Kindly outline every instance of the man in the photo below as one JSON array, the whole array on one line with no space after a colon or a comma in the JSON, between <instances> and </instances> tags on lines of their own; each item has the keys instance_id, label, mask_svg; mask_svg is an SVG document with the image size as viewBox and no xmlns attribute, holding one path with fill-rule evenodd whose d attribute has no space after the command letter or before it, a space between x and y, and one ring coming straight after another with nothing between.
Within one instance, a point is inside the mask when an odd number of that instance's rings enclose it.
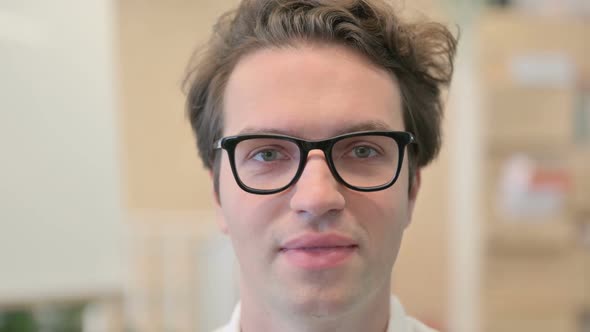
<instances>
[{"instance_id":1,"label":"man","mask_svg":"<svg viewBox=\"0 0 590 332\"><path fill-rule=\"evenodd\" d=\"M390 293L391 273L405 228L409 225L420 184L420 169L435 157L440 147L441 89L450 83L457 40L444 26L434 23L404 23L389 5L379 0L245 0L236 10L221 17L205 52L201 53L187 78L189 89L187 105L189 117L197 138L200 156L211 174L221 229L230 237L240 266L240 302L228 325L218 330L223 332L300 331L378 332L433 331L421 323L405 315L402 306Z\"/></svg>"}]
</instances>

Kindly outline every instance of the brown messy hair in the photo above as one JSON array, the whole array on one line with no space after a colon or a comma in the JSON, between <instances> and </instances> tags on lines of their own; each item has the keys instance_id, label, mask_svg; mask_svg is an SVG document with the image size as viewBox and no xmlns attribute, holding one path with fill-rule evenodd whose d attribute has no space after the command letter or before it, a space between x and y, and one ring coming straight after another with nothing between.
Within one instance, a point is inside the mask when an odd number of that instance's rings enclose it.
<instances>
[{"instance_id":1,"label":"brown messy hair","mask_svg":"<svg viewBox=\"0 0 590 332\"><path fill-rule=\"evenodd\" d=\"M403 117L405 130L412 132L416 138L417 144L411 145L408 152L411 184L415 169L425 166L437 156L441 145L441 123L443 112L441 89L450 84L457 41L453 34L442 24L431 22L406 22L399 17L392 6L382 0L243 0L238 8L221 16L215 26L207 47L196 53L191 62L184 83L187 94L186 109L195 135L200 156L206 168L214 172L215 191L218 192L219 158L215 158L213 144L223 134L223 99L225 87L235 66L244 55L266 48L296 46L302 42L324 43L344 46L362 55L374 64L395 76L399 84L403 105Z\"/></svg>"}]
</instances>

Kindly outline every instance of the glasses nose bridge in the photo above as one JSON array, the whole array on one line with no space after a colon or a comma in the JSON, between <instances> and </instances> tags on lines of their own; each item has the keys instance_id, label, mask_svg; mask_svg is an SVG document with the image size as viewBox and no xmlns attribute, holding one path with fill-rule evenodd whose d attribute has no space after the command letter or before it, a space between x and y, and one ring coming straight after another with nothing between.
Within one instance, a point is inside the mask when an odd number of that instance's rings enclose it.
<instances>
[{"instance_id":1,"label":"glasses nose bridge","mask_svg":"<svg viewBox=\"0 0 590 332\"><path fill-rule=\"evenodd\" d=\"M330 150L333 144L333 140L325 140L321 141L301 141L302 157L299 174L301 175L305 170L308 162L309 151L310 152L313 150L318 150L322 151L324 156L326 165L334 178L338 180L338 176L335 172L331 158L331 154Z\"/></svg>"},{"instance_id":2,"label":"glasses nose bridge","mask_svg":"<svg viewBox=\"0 0 590 332\"><path fill-rule=\"evenodd\" d=\"M323 153L326 160L327 161L330 156L330 152L329 150L332 144L333 143L329 140L324 140L326 141L301 141L301 144L303 152L303 156L304 156L306 160L308 155L312 150L321 150Z\"/></svg>"}]
</instances>

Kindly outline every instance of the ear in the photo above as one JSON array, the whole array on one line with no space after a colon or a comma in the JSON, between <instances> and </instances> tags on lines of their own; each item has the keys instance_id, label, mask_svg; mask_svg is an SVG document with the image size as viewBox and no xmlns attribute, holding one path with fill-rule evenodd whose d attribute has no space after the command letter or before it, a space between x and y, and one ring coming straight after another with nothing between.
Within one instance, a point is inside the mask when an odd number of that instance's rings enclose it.
<instances>
[{"instance_id":1,"label":"ear","mask_svg":"<svg viewBox=\"0 0 590 332\"><path fill-rule=\"evenodd\" d=\"M215 185L211 185L212 190L212 194L214 198L215 209L216 213L216 222L219 228L224 234L228 234L229 233L228 228L226 223L221 205L219 194L215 189ZM215 177L214 173L211 169L209 172L209 176L212 184L215 182L214 177Z\"/></svg>"},{"instance_id":2,"label":"ear","mask_svg":"<svg viewBox=\"0 0 590 332\"><path fill-rule=\"evenodd\" d=\"M412 219L414 209L421 183L421 169L417 169L413 175L413 179L411 188L409 188L408 198L407 217L407 225L409 225Z\"/></svg>"}]
</instances>

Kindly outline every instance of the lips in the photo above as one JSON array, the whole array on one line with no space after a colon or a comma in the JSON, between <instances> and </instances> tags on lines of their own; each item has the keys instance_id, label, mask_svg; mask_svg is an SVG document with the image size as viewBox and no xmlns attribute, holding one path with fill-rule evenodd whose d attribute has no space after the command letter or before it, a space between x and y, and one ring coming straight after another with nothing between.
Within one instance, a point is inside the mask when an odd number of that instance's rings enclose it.
<instances>
[{"instance_id":1,"label":"lips","mask_svg":"<svg viewBox=\"0 0 590 332\"><path fill-rule=\"evenodd\" d=\"M358 250L358 245L355 241L348 237L337 234L306 234L287 241L280 248L279 252L288 264L296 268L307 270L323 270L338 267L349 261Z\"/></svg>"},{"instance_id":2,"label":"lips","mask_svg":"<svg viewBox=\"0 0 590 332\"><path fill-rule=\"evenodd\" d=\"M348 237L336 234L304 234L306 235L299 236L293 239L289 240L280 247L280 251L299 250L318 250L336 248L353 248L358 246L355 241Z\"/></svg>"}]
</instances>

